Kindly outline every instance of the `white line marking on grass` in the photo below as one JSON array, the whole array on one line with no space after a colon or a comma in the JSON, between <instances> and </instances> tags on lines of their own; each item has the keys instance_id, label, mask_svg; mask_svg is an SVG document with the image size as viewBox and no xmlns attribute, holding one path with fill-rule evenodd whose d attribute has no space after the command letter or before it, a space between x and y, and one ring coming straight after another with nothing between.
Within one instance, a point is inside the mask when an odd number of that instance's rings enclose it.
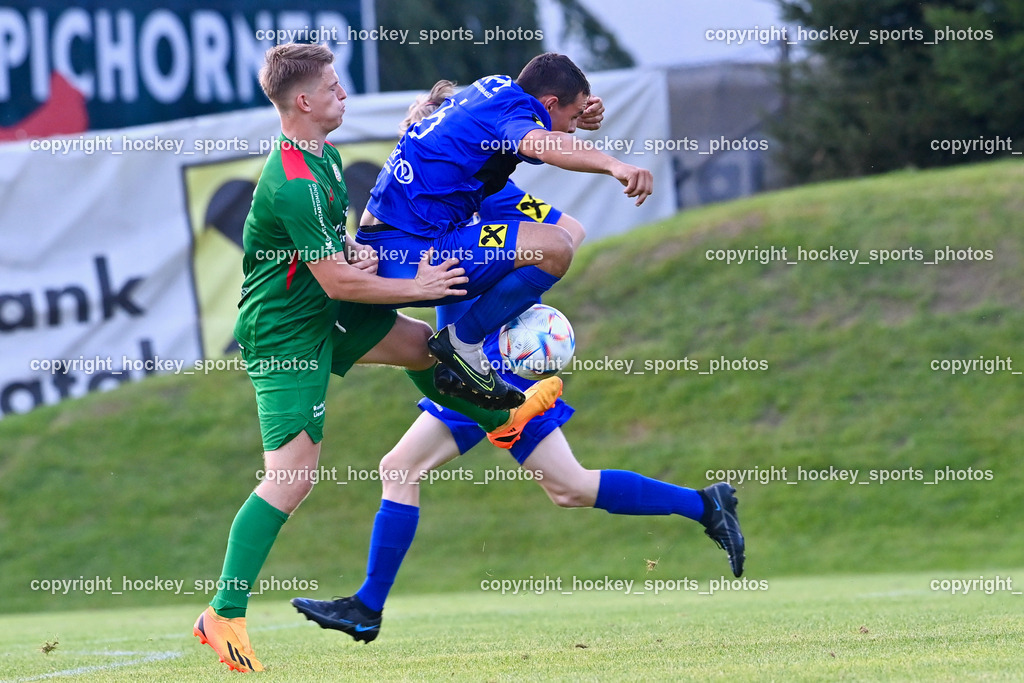
<instances>
[{"instance_id":1,"label":"white line marking on grass","mask_svg":"<svg viewBox=\"0 0 1024 683\"><path fill-rule=\"evenodd\" d=\"M162 640L181 640L189 643L193 642L198 643L194 638L190 625L187 629L176 632L151 635L144 638L149 641ZM252 626L247 629L250 633L255 632L276 631L304 627L308 623L304 620L264 626ZM88 639L80 641L84 644L95 646L122 642L139 641L140 636L121 636L117 637Z\"/></svg>"},{"instance_id":2,"label":"white line marking on grass","mask_svg":"<svg viewBox=\"0 0 1024 683\"><path fill-rule=\"evenodd\" d=\"M23 682L41 680L69 676L78 676L83 674L149 663L159 661L164 661L180 657L182 653L177 651L150 652L114 651L115 652L82 653L89 655L115 656L119 657L145 655L138 658L115 662L108 664L92 665L52 672L36 676L20 678L14 681Z\"/></svg>"}]
</instances>

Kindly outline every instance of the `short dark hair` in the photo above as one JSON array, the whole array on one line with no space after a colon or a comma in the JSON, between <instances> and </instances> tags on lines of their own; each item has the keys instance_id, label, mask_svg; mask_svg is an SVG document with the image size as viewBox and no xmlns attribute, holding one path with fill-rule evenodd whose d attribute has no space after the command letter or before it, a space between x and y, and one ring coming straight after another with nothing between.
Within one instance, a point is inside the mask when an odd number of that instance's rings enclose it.
<instances>
[{"instance_id":1,"label":"short dark hair","mask_svg":"<svg viewBox=\"0 0 1024 683\"><path fill-rule=\"evenodd\" d=\"M555 53L544 53L533 58L522 70L516 80L517 84L527 93L539 99L547 95L556 95L560 106L565 106L574 102L581 93L586 97L591 96L590 85L585 75L567 56Z\"/></svg>"}]
</instances>

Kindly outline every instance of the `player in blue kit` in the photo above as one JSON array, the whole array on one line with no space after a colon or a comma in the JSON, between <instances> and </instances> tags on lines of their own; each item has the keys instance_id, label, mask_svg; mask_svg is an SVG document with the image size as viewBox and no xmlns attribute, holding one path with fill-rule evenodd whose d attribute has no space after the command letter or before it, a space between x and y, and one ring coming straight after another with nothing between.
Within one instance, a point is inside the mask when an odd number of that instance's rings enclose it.
<instances>
[{"instance_id":1,"label":"player in blue kit","mask_svg":"<svg viewBox=\"0 0 1024 683\"><path fill-rule=\"evenodd\" d=\"M480 297L459 319L439 330L427 344L440 363L434 378L439 390L491 408L516 406L524 395L492 372L481 348L485 336L529 308L568 270L574 251L573 237L561 228L530 221L478 222L473 218L486 197L500 191L519 162L548 163L568 170L608 174L620 181L639 206L650 193L654 182L650 172L574 143L572 133L590 98L590 86L584 74L566 56L548 53L532 59L515 80L502 75L484 77L440 105L434 113L409 128L381 170L367 206L369 220L362 223L357 239L375 248L380 256L379 273L385 277L413 277L420 256L433 246L436 257L457 257L469 278L467 298Z\"/></svg>"},{"instance_id":2,"label":"player in blue kit","mask_svg":"<svg viewBox=\"0 0 1024 683\"><path fill-rule=\"evenodd\" d=\"M418 403L423 413L380 463L383 496L372 534L366 579L356 595L327 602L297 597L292 602L299 612L322 627L343 631L358 641L371 642L379 633L384 603L406 553L413 540L419 516L419 481L429 471L463 454L482 441L486 433L466 417L425 398ZM513 457L545 491L554 504L564 507L593 507L624 515L663 515L678 514L703 524L706 534L727 552L734 576L742 575L746 547L736 513L735 489L727 483L717 483L698 491L655 480L627 470L587 470L577 461L561 429L575 410L559 398L554 406L528 424L512 443L490 440L501 448L510 448ZM484 200L481 210L484 223L533 219L546 224L563 226L574 238L574 247L578 247L585 233L577 220L520 189L511 181L500 191ZM438 307L438 328L459 316L473 301L465 301ZM444 80L435 87L427 101L410 109L424 114L439 103L438 90L450 89L452 84ZM485 339L484 348L488 361L499 368L502 361L497 345L497 332ZM530 382L510 373L502 373L504 380L524 389Z\"/></svg>"}]
</instances>

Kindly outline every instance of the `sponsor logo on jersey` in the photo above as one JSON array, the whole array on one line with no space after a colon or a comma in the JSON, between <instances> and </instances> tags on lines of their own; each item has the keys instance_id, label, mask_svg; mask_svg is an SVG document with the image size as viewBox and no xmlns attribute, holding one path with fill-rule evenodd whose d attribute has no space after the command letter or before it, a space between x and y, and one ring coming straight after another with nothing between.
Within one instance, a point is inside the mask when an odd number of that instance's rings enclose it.
<instances>
[{"instance_id":1,"label":"sponsor logo on jersey","mask_svg":"<svg viewBox=\"0 0 1024 683\"><path fill-rule=\"evenodd\" d=\"M489 247L500 248L504 247L506 238L507 224L482 224L478 245L482 247Z\"/></svg>"},{"instance_id":2,"label":"sponsor logo on jersey","mask_svg":"<svg viewBox=\"0 0 1024 683\"><path fill-rule=\"evenodd\" d=\"M551 210L551 206L542 200L534 197L527 192L517 203L516 208L527 216L530 220L538 222L544 222Z\"/></svg>"},{"instance_id":3,"label":"sponsor logo on jersey","mask_svg":"<svg viewBox=\"0 0 1024 683\"><path fill-rule=\"evenodd\" d=\"M414 172L411 164L406 160L401 158L394 167L394 175L397 181L402 184L410 184L414 178Z\"/></svg>"}]
</instances>

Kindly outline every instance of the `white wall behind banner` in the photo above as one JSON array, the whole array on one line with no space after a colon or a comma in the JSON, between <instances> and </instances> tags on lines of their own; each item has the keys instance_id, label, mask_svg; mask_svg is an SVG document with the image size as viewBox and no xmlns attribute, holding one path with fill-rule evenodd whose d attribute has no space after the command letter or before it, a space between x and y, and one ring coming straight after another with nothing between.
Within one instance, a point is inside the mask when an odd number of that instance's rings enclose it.
<instances>
[{"instance_id":1,"label":"white wall behind banner","mask_svg":"<svg viewBox=\"0 0 1024 683\"><path fill-rule=\"evenodd\" d=\"M112 387L156 373L196 371L196 362L229 352L241 274L238 232L265 155L280 131L276 112L266 108L113 131L96 131L72 137L0 145L0 358L0 417ZM580 141L653 171L656 192L638 209L613 178L522 165L514 177L523 188L583 221L593 239L671 215L675 206L669 156L652 152L646 141L667 138L669 127L665 76L656 70L594 74L592 89L604 98L608 112L601 131L578 133ZM362 207L367 186L396 141L396 129L414 93L392 93L349 98L344 125L331 137L342 153L354 207Z\"/></svg>"}]
</instances>

